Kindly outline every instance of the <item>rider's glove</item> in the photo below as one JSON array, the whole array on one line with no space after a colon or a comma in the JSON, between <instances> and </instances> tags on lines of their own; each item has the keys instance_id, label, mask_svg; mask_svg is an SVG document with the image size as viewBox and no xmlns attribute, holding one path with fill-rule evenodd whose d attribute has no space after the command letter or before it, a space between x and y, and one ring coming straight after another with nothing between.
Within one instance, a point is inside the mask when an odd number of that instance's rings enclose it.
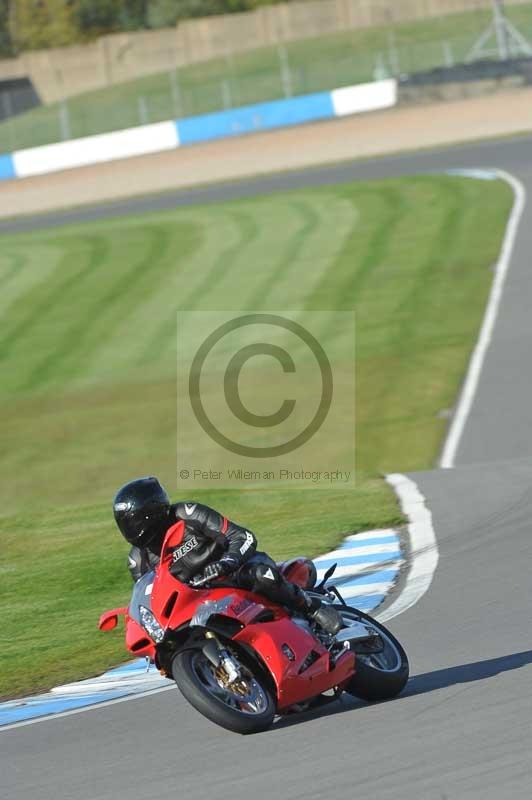
<instances>
[{"instance_id":1,"label":"rider's glove","mask_svg":"<svg viewBox=\"0 0 532 800\"><path fill-rule=\"evenodd\" d=\"M203 578L210 580L214 580L222 576L231 574L235 570L238 565L232 558L223 558L222 559L207 566L203 572Z\"/></svg>"}]
</instances>

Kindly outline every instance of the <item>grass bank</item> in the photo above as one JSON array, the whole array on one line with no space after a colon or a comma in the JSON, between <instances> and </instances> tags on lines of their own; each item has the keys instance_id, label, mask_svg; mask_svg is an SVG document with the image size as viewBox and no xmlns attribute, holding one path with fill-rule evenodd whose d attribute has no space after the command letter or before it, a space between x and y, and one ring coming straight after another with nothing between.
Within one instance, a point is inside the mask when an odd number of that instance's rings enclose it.
<instances>
[{"instance_id":1,"label":"grass bank","mask_svg":"<svg viewBox=\"0 0 532 800\"><path fill-rule=\"evenodd\" d=\"M154 473L173 491L175 484L175 333L176 309L279 310L357 311L357 487L349 490L255 489L248 491L203 491L195 495L258 532L261 546L280 558L302 551L312 555L332 547L344 532L396 523L400 516L393 497L378 475L385 471L429 468L437 453L447 424L445 412L453 403L480 325L512 196L506 184L451 177L425 177L341 185L61 228L50 231L4 236L0 255L1 309L0 357L2 361L0 498L3 557L0 567L0 597L6 620L1 646L0 695L24 693L100 671L123 657L122 639L98 633L95 622L102 608L127 602L126 548L114 529L108 504L115 488L134 475Z\"/></svg>"}]
</instances>

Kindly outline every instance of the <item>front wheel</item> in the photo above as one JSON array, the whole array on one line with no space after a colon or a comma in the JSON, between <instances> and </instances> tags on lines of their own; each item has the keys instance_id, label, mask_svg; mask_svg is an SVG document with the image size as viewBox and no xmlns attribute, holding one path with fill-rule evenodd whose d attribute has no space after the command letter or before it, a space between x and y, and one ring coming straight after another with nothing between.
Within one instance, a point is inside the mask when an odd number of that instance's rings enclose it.
<instances>
[{"instance_id":1,"label":"front wheel","mask_svg":"<svg viewBox=\"0 0 532 800\"><path fill-rule=\"evenodd\" d=\"M275 704L268 689L264 684L262 678L256 675L242 662L238 663L240 676L238 680L228 684L227 676L220 667L215 667L200 648L185 650L177 654L172 663L172 673L175 681L182 694L194 708L207 718L220 726L237 733L248 734L265 730L272 724L276 710Z\"/></svg>"},{"instance_id":2,"label":"front wheel","mask_svg":"<svg viewBox=\"0 0 532 800\"><path fill-rule=\"evenodd\" d=\"M390 699L396 696L404 689L409 677L409 665L407 655L400 643L385 627L370 616L361 611L336 604L334 606L340 613L344 621L344 626L348 626L352 621L362 621L376 633L375 640L370 647L363 642L355 644L355 674L346 687L345 691L361 699L372 701L381 701Z\"/></svg>"}]
</instances>

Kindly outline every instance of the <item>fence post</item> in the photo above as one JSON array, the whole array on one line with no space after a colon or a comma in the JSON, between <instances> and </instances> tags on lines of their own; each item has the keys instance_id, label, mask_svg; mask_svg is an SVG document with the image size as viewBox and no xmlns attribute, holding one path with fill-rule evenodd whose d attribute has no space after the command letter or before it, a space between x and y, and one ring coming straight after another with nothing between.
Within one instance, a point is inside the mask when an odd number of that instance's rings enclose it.
<instances>
[{"instance_id":1,"label":"fence post","mask_svg":"<svg viewBox=\"0 0 532 800\"><path fill-rule=\"evenodd\" d=\"M388 30L388 54L390 67L392 74L397 78L400 74L400 64L398 51L396 43L395 30Z\"/></svg>"},{"instance_id":2,"label":"fence post","mask_svg":"<svg viewBox=\"0 0 532 800\"><path fill-rule=\"evenodd\" d=\"M169 77L171 89L173 108L175 117L179 118L183 116L183 111L181 95L180 89L177 76L176 70L171 70L169 73Z\"/></svg>"},{"instance_id":3,"label":"fence post","mask_svg":"<svg viewBox=\"0 0 532 800\"><path fill-rule=\"evenodd\" d=\"M148 110L146 100L143 96L138 96L138 106L139 120L141 125L148 124L149 120Z\"/></svg>"},{"instance_id":4,"label":"fence post","mask_svg":"<svg viewBox=\"0 0 532 800\"><path fill-rule=\"evenodd\" d=\"M232 100L231 87L229 82L225 77L221 82L222 105L225 110L232 108L233 105Z\"/></svg>"},{"instance_id":5,"label":"fence post","mask_svg":"<svg viewBox=\"0 0 532 800\"><path fill-rule=\"evenodd\" d=\"M4 111L4 120L8 127L10 147L11 151L17 150L15 139L13 126L13 110L11 97L10 93L7 91L2 93L2 103Z\"/></svg>"},{"instance_id":6,"label":"fence post","mask_svg":"<svg viewBox=\"0 0 532 800\"><path fill-rule=\"evenodd\" d=\"M225 60L226 70L225 77L228 83L231 103L231 107L237 106L241 105L241 88L235 68L233 54L232 50L226 50L225 55Z\"/></svg>"},{"instance_id":7,"label":"fence post","mask_svg":"<svg viewBox=\"0 0 532 800\"><path fill-rule=\"evenodd\" d=\"M2 103L4 115L4 119L9 119L12 115L12 108L11 95L7 90L2 93Z\"/></svg>"},{"instance_id":8,"label":"fence post","mask_svg":"<svg viewBox=\"0 0 532 800\"><path fill-rule=\"evenodd\" d=\"M373 79L376 81L387 79L390 77L390 70L386 67L384 58L382 53L379 52L377 55L373 72Z\"/></svg>"},{"instance_id":9,"label":"fence post","mask_svg":"<svg viewBox=\"0 0 532 800\"><path fill-rule=\"evenodd\" d=\"M280 76L283 93L286 99L292 97L293 93L293 85L291 71L287 51L285 45L282 43L278 43L277 50L280 67Z\"/></svg>"},{"instance_id":10,"label":"fence post","mask_svg":"<svg viewBox=\"0 0 532 800\"><path fill-rule=\"evenodd\" d=\"M62 141L68 140L72 138L71 133L70 117L69 112L67 101L63 100L59 105L59 121L60 133Z\"/></svg>"},{"instance_id":11,"label":"fence post","mask_svg":"<svg viewBox=\"0 0 532 800\"><path fill-rule=\"evenodd\" d=\"M443 50L444 63L446 67L453 67L455 63L454 59L454 55L452 46L452 42L447 41L442 42Z\"/></svg>"}]
</instances>

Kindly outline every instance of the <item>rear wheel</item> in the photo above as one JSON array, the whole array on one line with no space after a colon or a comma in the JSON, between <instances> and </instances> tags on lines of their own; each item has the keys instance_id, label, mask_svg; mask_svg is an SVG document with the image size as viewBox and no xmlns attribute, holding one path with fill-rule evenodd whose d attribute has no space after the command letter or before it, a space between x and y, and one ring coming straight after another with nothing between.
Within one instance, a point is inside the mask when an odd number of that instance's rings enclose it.
<instances>
[{"instance_id":1,"label":"rear wheel","mask_svg":"<svg viewBox=\"0 0 532 800\"><path fill-rule=\"evenodd\" d=\"M231 731L243 734L255 733L267 729L273 721L276 707L269 690L260 676L254 674L248 666L238 661L237 655L231 654L238 663L240 677L230 684L223 668L214 666L201 649L195 648L182 651L176 655L172 663L172 674L177 685L183 695L193 707L210 720Z\"/></svg>"},{"instance_id":2,"label":"rear wheel","mask_svg":"<svg viewBox=\"0 0 532 800\"><path fill-rule=\"evenodd\" d=\"M380 701L390 699L396 696L404 689L409 677L409 665L406 653L396 638L380 623L368 615L356 609L348 609L336 603L334 607L340 612L347 627L352 621L361 621L375 632L375 639L368 642L355 642L353 648L356 655L355 674L345 689L349 694L368 701Z\"/></svg>"}]
</instances>

